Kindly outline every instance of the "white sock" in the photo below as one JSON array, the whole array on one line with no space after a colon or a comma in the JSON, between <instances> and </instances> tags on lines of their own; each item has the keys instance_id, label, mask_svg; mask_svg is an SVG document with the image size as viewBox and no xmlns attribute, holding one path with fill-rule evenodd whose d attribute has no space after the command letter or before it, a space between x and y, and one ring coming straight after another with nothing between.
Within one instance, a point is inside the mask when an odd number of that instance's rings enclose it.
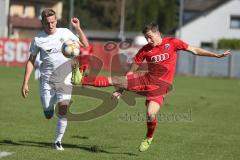
<instances>
[{"instance_id":1,"label":"white sock","mask_svg":"<svg viewBox=\"0 0 240 160\"><path fill-rule=\"evenodd\" d=\"M56 136L55 143L59 141L61 142L62 139L65 132L65 130L67 126L67 118L59 118L57 123Z\"/></svg>"}]
</instances>

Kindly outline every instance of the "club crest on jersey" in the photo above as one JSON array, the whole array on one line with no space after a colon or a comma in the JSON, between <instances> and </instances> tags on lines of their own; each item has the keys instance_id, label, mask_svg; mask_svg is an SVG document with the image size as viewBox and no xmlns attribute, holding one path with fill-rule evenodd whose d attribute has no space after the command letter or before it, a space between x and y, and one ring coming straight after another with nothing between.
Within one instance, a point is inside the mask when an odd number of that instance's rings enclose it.
<instances>
[{"instance_id":1,"label":"club crest on jersey","mask_svg":"<svg viewBox=\"0 0 240 160\"><path fill-rule=\"evenodd\" d=\"M155 55L151 57L151 61L155 63L157 62L161 62L166 60L170 58L168 57L170 57L168 53L162 53L164 54Z\"/></svg>"},{"instance_id":2,"label":"club crest on jersey","mask_svg":"<svg viewBox=\"0 0 240 160\"><path fill-rule=\"evenodd\" d=\"M165 44L164 47L164 49L169 49L170 48L170 44Z\"/></svg>"}]
</instances>

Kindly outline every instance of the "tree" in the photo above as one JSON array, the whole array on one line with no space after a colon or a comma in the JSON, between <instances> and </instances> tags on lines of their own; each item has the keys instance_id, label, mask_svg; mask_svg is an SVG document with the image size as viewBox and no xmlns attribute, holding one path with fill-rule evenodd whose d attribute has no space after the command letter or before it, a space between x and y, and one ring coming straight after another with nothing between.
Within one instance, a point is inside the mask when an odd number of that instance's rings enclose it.
<instances>
[{"instance_id":1,"label":"tree","mask_svg":"<svg viewBox=\"0 0 240 160\"><path fill-rule=\"evenodd\" d=\"M176 26L176 18L175 11L176 7L175 0L126 0L125 16L125 30L132 31L141 31L144 25L150 22L158 22L161 32L166 32L170 30ZM75 16L79 17L83 27L84 28L96 30L112 30L119 31L121 0L75 0ZM68 19L69 4L69 0L64 0L64 10L63 15L64 19Z\"/></svg>"}]
</instances>

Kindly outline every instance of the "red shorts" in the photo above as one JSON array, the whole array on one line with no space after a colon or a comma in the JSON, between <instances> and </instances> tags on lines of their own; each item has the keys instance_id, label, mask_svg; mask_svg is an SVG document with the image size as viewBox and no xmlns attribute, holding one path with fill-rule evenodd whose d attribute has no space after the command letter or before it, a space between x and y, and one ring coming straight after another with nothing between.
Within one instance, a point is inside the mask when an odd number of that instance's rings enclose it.
<instances>
[{"instance_id":1,"label":"red shorts","mask_svg":"<svg viewBox=\"0 0 240 160\"><path fill-rule=\"evenodd\" d=\"M140 74L142 73L138 74L132 74L127 76L128 86L128 90L130 91L137 92L138 94L146 96L146 105L151 101L153 101L157 103L161 106L164 100L164 94L165 96L171 87L171 84L159 79L159 77L150 75L148 73L144 74Z\"/></svg>"}]
</instances>

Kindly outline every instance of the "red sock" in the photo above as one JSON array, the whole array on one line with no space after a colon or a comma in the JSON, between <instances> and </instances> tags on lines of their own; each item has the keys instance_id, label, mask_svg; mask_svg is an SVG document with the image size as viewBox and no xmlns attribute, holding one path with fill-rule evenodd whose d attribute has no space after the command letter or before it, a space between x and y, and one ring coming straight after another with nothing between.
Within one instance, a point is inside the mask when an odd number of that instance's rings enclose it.
<instances>
[{"instance_id":1,"label":"red sock","mask_svg":"<svg viewBox=\"0 0 240 160\"><path fill-rule=\"evenodd\" d=\"M88 77L84 77L82 80L82 85L88 85L98 87L104 87L111 86L109 82L107 77L103 76L86 76Z\"/></svg>"},{"instance_id":2,"label":"red sock","mask_svg":"<svg viewBox=\"0 0 240 160\"><path fill-rule=\"evenodd\" d=\"M146 134L147 138L152 138L157 124L157 120L158 119L154 118L150 121L147 121L147 136Z\"/></svg>"}]
</instances>

